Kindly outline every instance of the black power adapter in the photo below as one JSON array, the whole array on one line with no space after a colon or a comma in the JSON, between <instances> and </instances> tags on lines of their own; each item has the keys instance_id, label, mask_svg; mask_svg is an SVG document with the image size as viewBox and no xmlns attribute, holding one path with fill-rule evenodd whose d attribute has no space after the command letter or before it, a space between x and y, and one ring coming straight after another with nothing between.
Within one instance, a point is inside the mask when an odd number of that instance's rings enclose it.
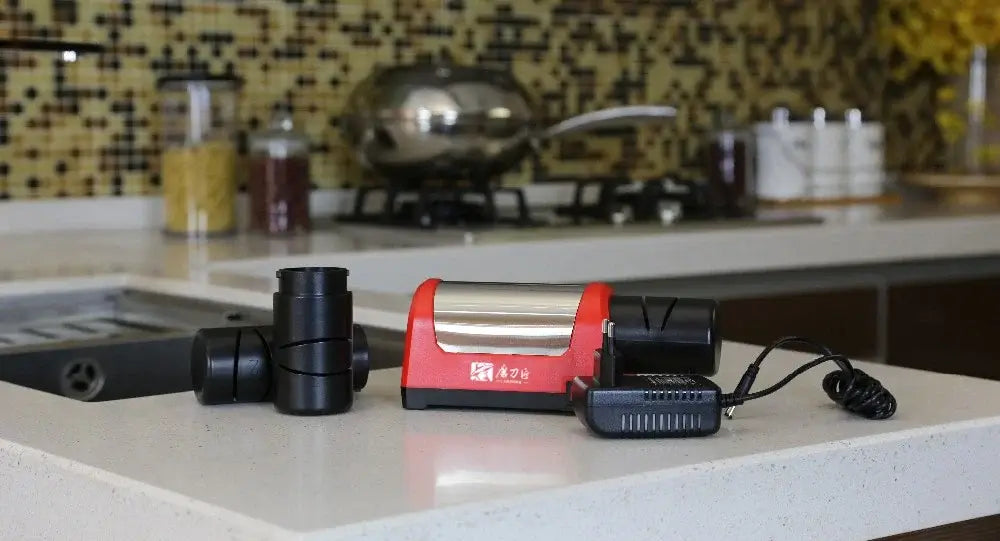
<instances>
[{"instance_id":1,"label":"black power adapter","mask_svg":"<svg viewBox=\"0 0 1000 541\"><path fill-rule=\"evenodd\" d=\"M747 369L733 393L725 394L711 380L699 375L625 374L620 370L615 347L614 322L605 320L603 327L603 342L600 350L595 351L595 375L575 378L570 387L570 398L578 418L595 434L611 438L644 438L708 436L719 431L723 409L730 419L736 406L773 393L802 373L824 362L834 361L840 369L828 374L823 381L823 388L830 398L850 412L871 419L886 419L895 413L897 405L895 398L875 379L852 366L846 357L832 352L824 346L799 337L785 337L768 346ZM814 348L822 355L803 365L777 383L761 391L750 393L761 363L772 350L791 343L805 344Z\"/></svg>"},{"instance_id":2,"label":"black power adapter","mask_svg":"<svg viewBox=\"0 0 1000 541\"><path fill-rule=\"evenodd\" d=\"M602 328L602 348L595 352L595 377L575 377L570 388L570 397L577 417L597 435L614 438L663 437L685 437L710 435L718 431L721 423L721 390L715 383L699 375L622 374L615 345L615 323L605 319Z\"/></svg>"},{"instance_id":3,"label":"black power adapter","mask_svg":"<svg viewBox=\"0 0 1000 541\"><path fill-rule=\"evenodd\" d=\"M571 394L575 412L584 424L598 435L614 438L659 437L686 437L711 435L719 430L721 423L721 389L702 375L624 375L616 387L597 386L593 377L578 377L574 379Z\"/></svg>"}]
</instances>

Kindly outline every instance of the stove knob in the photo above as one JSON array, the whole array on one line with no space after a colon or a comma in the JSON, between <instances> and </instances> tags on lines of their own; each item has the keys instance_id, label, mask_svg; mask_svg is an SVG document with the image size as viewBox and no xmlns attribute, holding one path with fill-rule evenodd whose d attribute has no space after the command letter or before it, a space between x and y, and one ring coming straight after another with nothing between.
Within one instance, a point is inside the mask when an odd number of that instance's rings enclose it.
<instances>
[{"instance_id":1,"label":"stove knob","mask_svg":"<svg viewBox=\"0 0 1000 541\"><path fill-rule=\"evenodd\" d=\"M658 216L662 225L670 225L680 220L683 215L683 209L681 203L678 201L660 201L658 204Z\"/></svg>"},{"instance_id":2,"label":"stove knob","mask_svg":"<svg viewBox=\"0 0 1000 541\"><path fill-rule=\"evenodd\" d=\"M432 228L434 224L432 215L428 212L425 212L418 215L418 223L421 228L427 229Z\"/></svg>"},{"instance_id":3,"label":"stove knob","mask_svg":"<svg viewBox=\"0 0 1000 541\"><path fill-rule=\"evenodd\" d=\"M631 207L626 205L622 205L610 213L609 220L614 226L621 226L627 223L634 221L634 213Z\"/></svg>"}]
</instances>

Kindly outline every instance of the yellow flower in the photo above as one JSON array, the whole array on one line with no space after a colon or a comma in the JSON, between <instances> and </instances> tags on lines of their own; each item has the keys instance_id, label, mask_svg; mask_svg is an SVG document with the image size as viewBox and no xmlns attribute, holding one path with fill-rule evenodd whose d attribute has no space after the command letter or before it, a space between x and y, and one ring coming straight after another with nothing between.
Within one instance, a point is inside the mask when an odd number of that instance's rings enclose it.
<instances>
[{"instance_id":1,"label":"yellow flower","mask_svg":"<svg viewBox=\"0 0 1000 541\"><path fill-rule=\"evenodd\" d=\"M972 48L979 43L989 48L1000 45L1000 6L996 0L881 0L879 8L878 19L881 26L880 35L887 45L902 52L910 62L917 64L928 63L941 74L959 73L966 69Z\"/></svg>"},{"instance_id":2,"label":"yellow flower","mask_svg":"<svg viewBox=\"0 0 1000 541\"><path fill-rule=\"evenodd\" d=\"M1000 146L996 145L985 145L976 149L980 160L985 163L994 164L1000 162Z\"/></svg>"},{"instance_id":3,"label":"yellow flower","mask_svg":"<svg viewBox=\"0 0 1000 541\"><path fill-rule=\"evenodd\" d=\"M935 116L936 121L946 142L952 144L959 140L965 131L965 125L963 119L957 114L951 111L938 111Z\"/></svg>"},{"instance_id":4,"label":"yellow flower","mask_svg":"<svg viewBox=\"0 0 1000 541\"><path fill-rule=\"evenodd\" d=\"M937 94L936 96L938 103L947 103L951 102L955 99L956 93L954 88L950 86L943 86L937 90Z\"/></svg>"}]
</instances>

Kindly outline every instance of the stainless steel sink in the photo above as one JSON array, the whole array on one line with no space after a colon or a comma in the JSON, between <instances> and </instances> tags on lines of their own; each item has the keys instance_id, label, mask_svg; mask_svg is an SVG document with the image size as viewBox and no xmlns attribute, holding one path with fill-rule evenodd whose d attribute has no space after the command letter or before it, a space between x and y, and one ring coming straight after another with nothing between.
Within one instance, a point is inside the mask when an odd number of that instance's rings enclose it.
<instances>
[{"instance_id":1,"label":"stainless steel sink","mask_svg":"<svg viewBox=\"0 0 1000 541\"><path fill-rule=\"evenodd\" d=\"M191 389L189 353L192 339L196 329L207 327L270 325L272 311L125 289L110 289L67 293L0 298L0 380L83 401L102 401L187 391ZM372 369L401 366L403 337L401 332L365 326Z\"/></svg>"},{"instance_id":2,"label":"stainless steel sink","mask_svg":"<svg viewBox=\"0 0 1000 541\"><path fill-rule=\"evenodd\" d=\"M193 334L198 328L237 325L270 324L270 311L129 290L118 289L0 298L0 380L80 400L98 401L177 392L190 389L189 350Z\"/></svg>"}]
</instances>

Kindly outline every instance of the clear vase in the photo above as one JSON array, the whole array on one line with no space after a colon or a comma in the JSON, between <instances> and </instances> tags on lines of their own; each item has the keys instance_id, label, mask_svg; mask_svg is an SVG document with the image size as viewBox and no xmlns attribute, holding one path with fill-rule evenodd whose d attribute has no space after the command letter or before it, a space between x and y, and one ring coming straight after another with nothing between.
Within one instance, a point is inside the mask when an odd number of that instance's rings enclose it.
<instances>
[{"instance_id":1,"label":"clear vase","mask_svg":"<svg viewBox=\"0 0 1000 541\"><path fill-rule=\"evenodd\" d=\"M1000 64L997 53L980 45L973 48L967 71L951 79L938 95L942 106L937 115L937 123L948 146L947 167L949 173L976 175L1000 174Z\"/></svg>"}]
</instances>

